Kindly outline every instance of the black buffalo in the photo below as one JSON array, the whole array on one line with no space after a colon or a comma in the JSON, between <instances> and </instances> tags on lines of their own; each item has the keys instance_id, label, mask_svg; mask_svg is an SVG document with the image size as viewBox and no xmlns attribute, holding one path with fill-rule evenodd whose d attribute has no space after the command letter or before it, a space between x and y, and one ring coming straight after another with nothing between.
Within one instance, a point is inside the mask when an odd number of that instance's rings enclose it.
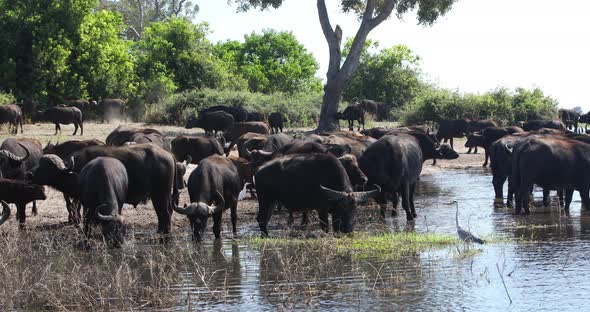
<instances>
[{"instance_id":1,"label":"black buffalo","mask_svg":"<svg viewBox=\"0 0 590 312\"><path fill-rule=\"evenodd\" d=\"M364 112L372 115L376 117L377 121L381 121L382 120L387 119L387 107L385 103L383 102L378 102L371 100L364 99L357 102L363 108Z\"/></svg>"},{"instance_id":2,"label":"black buffalo","mask_svg":"<svg viewBox=\"0 0 590 312\"><path fill-rule=\"evenodd\" d=\"M449 140L451 148L454 148L453 143L453 138L459 138L464 137L467 132L468 132L470 120L466 119L456 119L454 120L443 120L439 122L439 127L436 135L439 141L443 140L443 143L447 143Z\"/></svg>"},{"instance_id":3,"label":"black buffalo","mask_svg":"<svg viewBox=\"0 0 590 312\"><path fill-rule=\"evenodd\" d=\"M497 140L507 135L513 134L520 130L522 133L522 129L494 127L488 127L477 133L473 133L468 135L465 147L471 148L476 147L480 147L484 148L485 154L485 160L483 166L487 166L490 155L490 148L492 144Z\"/></svg>"},{"instance_id":4,"label":"black buffalo","mask_svg":"<svg viewBox=\"0 0 590 312\"><path fill-rule=\"evenodd\" d=\"M362 124L364 130L365 118L364 111L360 104L349 104L343 111L336 114L336 119L341 120L347 120L349 125L349 130L352 131L354 127L354 122L358 120L358 130L359 132Z\"/></svg>"},{"instance_id":5,"label":"black buffalo","mask_svg":"<svg viewBox=\"0 0 590 312\"><path fill-rule=\"evenodd\" d=\"M70 186L71 182L68 177L71 172L79 172L88 163L98 157L113 157L122 162L126 168L129 179L129 189L126 203L136 205L150 198L158 217L158 232L166 234L170 231L170 209L169 205L172 195L178 196L178 188L175 182L177 173L175 159L172 154L152 144L138 144L125 147L108 146L108 145L91 146L74 153L69 167L64 166L63 162L59 165L60 158L54 155L45 155L37 168L32 174L32 180L34 184L49 185L65 193L73 192L72 197L76 198L75 189ZM54 156L50 159L45 159L49 156Z\"/></svg>"},{"instance_id":6,"label":"black buffalo","mask_svg":"<svg viewBox=\"0 0 590 312\"><path fill-rule=\"evenodd\" d=\"M576 111L572 109L559 109L558 112L560 120L564 123L567 129L572 128L573 131L577 133L578 131L578 125L580 118L580 114Z\"/></svg>"},{"instance_id":7,"label":"black buffalo","mask_svg":"<svg viewBox=\"0 0 590 312\"><path fill-rule=\"evenodd\" d=\"M188 187L191 204L183 208L173 205L174 211L187 216L190 222L193 233L193 239L200 240L207 225L207 221L209 217L213 217L213 231L216 239L220 237L222 214L224 210L230 209L233 234L237 235L237 211L238 195L241 189L241 180L237 169L230 159L218 155L214 155L200 161L197 168L191 174L188 181Z\"/></svg>"},{"instance_id":8,"label":"black buffalo","mask_svg":"<svg viewBox=\"0 0 590 312\"><path fill-rule=\"evenodd\" d=\"M382 191L376 199L380 206L381 215L385 219L387 200L392 198L394 206L393 215L397 214L397 199L401 193L402 205L406 213L407 220L412 220L417 216L414 205L414 194L417 182L422 170L423 162L428 159L456 159L459 155L447 145L439 146L426 135L416 132L402 133L394 135L386 135L370 146L359 160L359 166L368 178L368 183L380 186Z\"/></svg>"},{"instance_id":9,"label":"black buffalo","mask_svg":"<svg viewBox=\"0 0 590 312\"><path fill-rule=\"evenodd\" d=\"M590 112L581 115L579 119L579 123L584 123L585 125L585 132L588 133L588 124L590 124Z\"/></svg>"},{"instance_id":10,"label":"black buffalo","mask_svg":"<svg viewBox=\"0 0 590 312\"><path fill-rule=\"evenodd\" d=\"M320 133L329 135L323 140L322 144L328 148L330 152L337 156L340 156L344 154L349 153L353 155L359 159L368 146L377 141L374 138L366 136L360 135L356 135L349 133L335 132L337 133Z\"/></svg>"},{"instance_id":11,"label":"black buffalo","mask_svg":"<svg viewBox=\"0 0 590 312\"><path fill-rule=\"evenodd\" d=\"M223 155L223 148L219 140L213 137L206 137L184 136L181 135L172 140L171 144L172 146L172 152L177 160L184 161L190 157L192 163L197 164L202 160L212 155Z\"/></svg>"},{"instance_id":12,"label":"black buffalo","mask_svg":"<svg viewBox=\"0 0 590 312\"><path fill-rule=\"evenodd\" d=\"M274 112L268 115L268 121L273 133L275 134L279 132L283 132L283 130L285 119L283 114L279 112Z\"/></svg>"},{"instance_id":13,"label":"black buffalo","mask_svg":"<svg viewBox=\"0 0 590 312\"><path fill-rule=\"evenodd\" d=\"M48 143L43 149L43 154L54 154L58 156L63 160L68 160L73 153L78 151L89 146L100 145L104 145L104 142L94 139L90 140L70 140L62 143L54 144Z\"/></svg>"},{"instance_id":14,"label":"black buffalo","mask_svg":"<svg viewBox=\"0 0 590 312\"><path fill-rule=\"evenodd\" d=\"M66 124L64 125L74 124L75 130L72 135L76 135L79 126L80 130L80 135L83 135L83 116L81 110L75 107L58 107L50 107L44 111L37 112L36 120L42 120L47 121L55 124L55 135L62 131L61 130L60 124Z\"/></svg>"},{"instance_id":15,"label":"black buffalo","mask_svg":"<svg viewBox=\"0 0 590 312\"><path fill-rule=\"evenodd\" d=\"M171 151L171 146L169 141L162 133L157 130L149 128L136 128L120 125L109 134L106 139L106 144L114 146L122 146L129 142L133 142L138 144L151 143L156 145L169 152Z\"/></svg>"},{"instance_id":16,"label":"black buffalo","mask_svg":"<svg viewBox=\"0 0 590 312\"><path fill-rule=\"evenodd\" d=\"M122 162L114 158L106 157L99 157L87 163L81 170L77 177L79 190L78 195L81 203L84 208L84 232L87 238L90 236L90 224L95 223L101 224L103 236L116 247L120 246L123 241L124 232L121 217L121 211L123 206L126 201L129 187L129 180L126 169Z\"/></svg>"},{"instance_id":17,"label":"black buffalo","mask_svg":"<svg viewBox=\"0 0 590 312\"><path fill-rule=\"evenodd\" d=\"M255 180L259 205L257 220L263 236L269 236L267 227L276 204L280 203L290 211L305 211L314 210L318 212L321 225L324 230L328 232L328 216L332 214L332 227L334 231L348 233L353 231L353 224L357 203L365 202L371 197L376 195L379 191L361 192L353 192L353 188L346 172L340 161L331 154L296 154L282 157L272 160L260 168L255 175Z\"/></svg>"},{"instance_id":18,"label":"black buffalo","mask_svg":"<svg viewBox=\"0 0 590 312\"><path fill-rule=\"evenodd\" d=\"M23 138L16 139L10 138L4 141L0 147L0 177L21 181L25 181L27 173L38 165L40 159L43 155L41 143L35 139ZM25 206L23 205L17 204L17 218L21 223L25 223ZM36 204L34 201L32 211L35 216L37 212Z\"/></svg>"},{"instance_id":19,"label":"black buffalo","mask_svg":"<svg viewBox=\"0 0 590 312\"><path fill-rule=\"evenodd\" d=\"M102 99L98 104L98 109L102 114L102 122L108 121L109 122L115 118L123 118L127 122L127 101L122 99Z\"/></svg>"},{"instance_id":20,"label":"black buffalo","mask_svg":"<svg viewBox=\"0 0 590 312\"><path fill-rule=\"evenodd\" d=\"M205 133L208 134L214 133L215 135L219 131L223 132L233 125L234 121L234 117L230 114L223 111L213 111L211 112L201 112L198 117L191 117L188 121L186 125L186 129L195 128L200 128L204 129Z\"/></svg>"},{"instance_id":21,"label":"black buffalo","mask_svg":"<svg viewBox=\"0 0 590 312\"><path fill-rule=\"evenodd\" d=\"M235 106L229 107L231 106L218 105L217 106L213 106L203 109L199 111L199 115L203 113L219 111L222 111L232 115L234 119L234 122L243 122L247 121L248 117L248 112L244 109L240 107Z\"/></svg>"},{"instance_id":22,"label":"black buffalo","mask_svg":"<svg viewBox=\"0 0 590 312\"><path fill-rule=\"evenodd\" d=\"M543 138L533 138L522 141L514 146L512 164L512 180L516 192L516 213L530 213L529 206L529 193L535 183L545 189L566 189L565 210L568 211L571 203L573 191L577 190L580 194L582 206L586 210L590 209L590 200L589 196L590 186L590 145L580 141L555 136Z\"/></svg>"},{"instance_id":23,"label":"black buffalo","mask_svg":"<svg viewBox=\"0 0 590 312\"><path fill-rule=\"evenodd\" d=\"M270 128L266 123L262 122L236 122L228 129L224 132L223 136L226 142L229 144L225 151L228 156L231 150L237 143L239 138L243 135L249 132L253 133L266 134L270 134Z\"/></svg>"},{"instance_id":24,"label":"black buffalo","mask_svg":"<svg viewBox=\"0 0 590 312\"><path fill-rule=\"evenodd\" d=\"M264 121L264 114L263 114L259 112L248 112L248 116L246 121Z\"/></svg>"},{"instance_id":25,"label":"black buffalo","mask_svg":"<svg viewBox=\"0 0 590 312\"><path fill-rule=\"evenodd\" d=\"M262 135L258 136L244 142L242 146L243 151L240 151L240 147L237 148L240 153L244 153L245 159L250 159L252 150L258 150L263 151L268 153L272 153L278 150L293 141L293 137L283 133L279 133L266 136Z\"/></svg>"},{"instance_id":26,"label":"black buffalo","mask_svg":"<svg viewBox=\"0 0 590 312\"><path fill-rule=\"evenodd\" d=\"M524 123L523 122L522 129L525 131L537 131L543 128L554 129L564 132L566 129L565 125L559 120L531 120Z\"/></svg>"},{"instance_id":27,"label":"black buffalo","mask_svg":"<svg viewBox=\"0 0 590 312\"><path fill-rule=\"evenodd\" d=\"M0 220L0 225L4 223L10 216L10 209L6 203L14 203L17 207L17 218L20 214L24 215L24 208L21 210L19 207L25 207L27 204L36 200L45 200L46 198L43 187L38 185L25 183L24 181L19 181L8 179L4 179L0 178L0 201L2 201L3 211ZM18 219L21 226L24 224L24 217Z\"/></svg>"},{"instance_id":28,"label":"black buffalo","mask_svg":"<svg viewBox=\"0 0 590 312\"><path fill-rule=\"evenodd\" d=\"M0 124L8 123L10 125L14 127L13 134L17 134L19 124L21 129L21 133L23 133L23 114L21 109L18 105L12 104L5 105L0 105Z\"/></svg>"}]
</instances>

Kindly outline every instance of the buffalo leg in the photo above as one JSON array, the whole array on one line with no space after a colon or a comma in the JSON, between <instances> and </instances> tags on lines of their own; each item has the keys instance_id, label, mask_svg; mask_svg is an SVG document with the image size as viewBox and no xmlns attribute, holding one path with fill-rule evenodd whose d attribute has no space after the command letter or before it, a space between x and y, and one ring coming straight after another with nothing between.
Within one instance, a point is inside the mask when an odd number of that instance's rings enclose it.
<instances>
[{"instance_id":1,"label":"buffalo leg","mask_svg":"<svg viewBox=\"0 0 590 312\"><path fill-rule=\"evenodd\" d=\"M585 210L590 210L590 202L589 193L590 189L586 187L579 189L579 192L582 203L582 208Z\"/></svg>"},{"instance_id":2,"label":"buffalo leg","mask_svg":"<svg viewBox=\"0 0 590 312\"><path fill-rule=\"evenodd\" d=\"M560 206L563 207L565 203L564 200L564 189L559 189L557 192Z\"/></svg>"},{"instance_id":3,"label":"buffalo leg","mask_svg":"<svg viewBox=\"0 0 590 312\"><path fill-rule=\"evenodd\" d=\"M309 222L309 218L308 211L303 211L302 214L301 226L306 226Z\"/></svg>"},{"instance_id":4,"label":"buffalo leg","mask_svg":"<svg viewBox=\"0 0 590 312\"><path fill-rule=\"evenodd\" d=\"M489 157L489 153L487 149L484 149L485 156L485 160L483 166L484 167L486 167L488 165Z\"/></svg>"},{"instance_id":5,"label":"buffalo leg","mask_svg":"<svg viewBox=\"0 0 590 312\"><path fill-rule=\"evenodd\" d=\"M273 212L274 208L274 203L270 203L264 200L262 200L260 195L260 193L258 197L259 203L259 208L257 216L257 221L263 237L268 237L268 231L267 227Z\"/></svg>"},{"instance_id":6,"label":"buffalo leg","mask_svg":"<svg viewBox=\"0 0 590 312\"><path fill-rule=\"evenodd\" d=\"M565 192L565 205L564 207L565 211L569 212L569 210L573 195L573 189L568 188Z\"/></svg>"},{"instance_id":7,"label":"buffalo leg","mask_svg":"<svg viewBox=\"0 0 590 312\"><path fill-rule=\"evenodd\" d=\"M519 194L520 200L522 204L521 211L518 211L518 204L517 207L517 213L520 213L523 209L525 214L529 214L530 212L529 206L530 198L530 191L532 187L532 183L527 183L523 181L521 184Z\"/></svg>"},{"instance_id":8,"label":"buffalo leg","mask_svg":"<svg viewBox=\"0 0 590 312\"><path fill-rule=\"evenodd\" d=\"M410 187L407 183L403 183L401 187L401 191L402 205L406 213L407 219L409 221L413 221L414 217L410 210Z\"/></svg>"},{"instance_id":9,"label":"buffalo leg","mask_svg":"<svg viewBox=\"0 0 590 312\"><path fill-rule=\"evenodd\" d=\"M387 207L387 205L386 192L380 192L379 195L376 196L375 199L378 204L380 208L380 213L382 221L385 221L385 215ZM395 214L395 208L394 211L392 214Z\"/></svg>"},{"instance_id":10,"label":"buffalo leg","mask_svg":"<svg viewBox=\"0 0 590 312\"><path fill-rule=\"evenodd\" d=\"M214 223L213 226L213 231L216 239L219 239L220 237L221 229L222 213L223 215L222 211L220 211L212 215Z\"/></svg>"},{"instance_id":11,"label":"buffalo leg","mask_svg":"<svg viewBox=\"0 0 590 312\"><path fill-rule=\"evenodd\" d=\"M19 226L20 228L24 228L24 226L26 219L26 214L25 209L26 205L22 203L17 203L16 205L17 209L17 213L16 217L18 222L19 222Z\"/></svg>"},{"instance_id":12,"label":"buffalo leg","mask_svg":"<svg viewBox=\"0 0 590 312\"><path fill-rule=\"evenodd\" d=\"M412 183L410 186L409 193L409 201L411 212L414 218L418 217L417 216L414 203L414 195L415 191L416 183Z\"/></svg>"},{"instance_id":13,"label":"buffalo leg","mask_svg":"<svg viewBox=\"0 0 590 312\"><path fill-rule=\"evenodd\" d=\"M454 150L453 143L453 137L452 137L449 139L451 148ZM446 143L446 140L445 141Z\"/></svg>"},{"instance_id":14,"label":"buffalo leg","mask_svg":"<svg viewBox=\"0 0 590 312\"><path fill-rule=\"evenodd\" d=\"M164 196L152 196L152 203L156 212L158 219L158 233L163 234L167 234L170 232L171 220L171 215L169 207L169 200Z\"/></svg>"},{"instance_id":15,"label":"buffalo leg","mask_svg":"<svg viewBox=\"0 0 590 312\"><path fill-rule=\"evenodd\" d=\"M76 134L78 130L78 124L76 123L74 123L75 130L73 134L72 133L73 136L76 135Z\"/></svg>"},{"instance_id":16,"label":"buffalo leg","mask_svg":"<svg viewBox=\"0 0 590 312\"><path fill-rule=\"evenodd\" d=\"M59 134L58 133L59 128L60 130L59 124L55 124L55 135Z\"/></svg>"},{"instance_id":17,"label":"buffalo leg","mask_svg":"<svg viewBox=\"0 0 590 312\"><path fill-rule=\"evenodd\" d=\"M38 213L37 207L36 205L36 201L33 201L32 213L35 217Z\"/></svg>"},{"instance_id":18,"label":"buffalo leg","mask_svg":"<svg viewBox=\"0 0 590 312\"><path fill-rule=\"evenodd\" d=\"M235 237L237 234L237 218L238 220L237 211L237 200L232 200L230 209L232 226L232 232Z\"/></svg>"},{"instance_id":19,"label":"buffalo leg","mask_svg":"<svg viewBox=\"0 0 590 312\"><path fill-rule=\"evenodd\" d=\"M83 135L83 124L81 123L79 124L80 130L80 135Z\"/></svg>"},{"instance_id":20,"label":"buffalo leg","mask_svg":"<svg viewBox=\"0 0 590 312\"><path fill-rule=\"evenodd\" d=\"M505 175L495 174L493 176L492 183L494 188L495 194L495 199L500 201L503 200L503 186L507 178Z\"/></svg>"},{"instance_id":21,"label":"buffalo leg","mask_svg":"<svg viewBox=\"0 0 590 312\"><path fill-rule=\"evenodd\" d=\"M547 207L550 205L550 189L546 188L543 188L543 204L546 208Z\"/></svg>"},{"instance_id":22,"label":"buffalo leg","mask_svg":"<svg viewBox=\"0 0 590 312\"><path fill-rule=\"evenodd\" d=\"M398 214L399 196L397 192L394 192L391 197L392 207L393 208L392 213L392 217L394 217Z\"/></svg>"},{"instance_id":23,"label":"buffalo leg","mask_svg":"<svg viewBox=\"0 0 590 312\"><path fill-rule=\"evenodd\" d=\"M329 226L328 221L329 223L328 217L328 213L327 209L321 209L323 210L319 210L318 213L320 221L321 228L327 233L329 232Z\"/></svg>"}]
</instances>

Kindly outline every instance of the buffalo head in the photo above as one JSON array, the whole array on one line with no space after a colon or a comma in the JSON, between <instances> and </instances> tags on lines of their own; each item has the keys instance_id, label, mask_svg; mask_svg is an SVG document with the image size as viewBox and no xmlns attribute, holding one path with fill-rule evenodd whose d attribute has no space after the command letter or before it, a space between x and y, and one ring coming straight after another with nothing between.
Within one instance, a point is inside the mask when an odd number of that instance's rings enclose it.
<instances>
[{"instance_id":1,"label":"buffalo head","mask_svg":"<svg viewBox=\"0 0 590 312\"><path fill-rule=\"evenodd\" d=\"M24 161L28 159L30 155L30 150L21 144L17 143L25 150L26 154L25 156L18 156L7 150L0 150L0 179L3 175L2 172L10 170L21 167Z\"/></svg>"},{"instance_id":2,"label":"buffalo head","mask_svg":"<svg viewBox=\"0 0 590 312\"><path fill-rule=\"evenodd\" d=\"M360 192L347 192L334 190L320 185L322 191L327 198L333 205L332 209L330 211L332 214L332 226L334 232L338 232L349 233L353 231L353 223L356 210L356 204L367 202L371 198L379 194L381 191L380 186L374 185L375 189L370 191Z\"/></svg>"},{"instance_id":3,"label":"buffalo head","mask_svg":"<svg viewBox=\"0 0 590 312\"><path fill-rule=\"evenodd\" d=\"M186 129L197 128L195 127L200 127L200 122L199 118L193 116L189 118L185 127Z\"/></svg>"},{"instance_id":4,"label":"buffalo head","mask_svg":"<svg viewBox=\"0 0 590 312\"><path fill-rule=\"evenodd\" d=\"M455 151L447 144L443 144L436 148L436 157L434 158L443 159L457 159L460 155Z\"/></svg>"},{"instance_id":5,"label":"buffalo head","mask_svg":"<svg viewBox=\"0 0 590 312\"><path fill-rule=\"evenodd\" d=\"M467 140L465 144L465 147L470 148L480 146L483 146L484 136L480 134L476 134L472 133L467 136Z\"/></svg>"},{"instance_id":6,"label":"buffalo head","mask_svg":"<svg viewBox=\"0 0 590 312\"><path fill-rule=\"evenodd\" d=\"M193 233L193 240L201 241L204 230L206 229L208 218L222 211L225 204L224 198L217 190L211 205L203 202L198 202L192 203L188 206L185 204L184 208L181 208L172 202L171 204L174 211L180 214L186 215L190 222Z\"/></svg>"}]
</instances>

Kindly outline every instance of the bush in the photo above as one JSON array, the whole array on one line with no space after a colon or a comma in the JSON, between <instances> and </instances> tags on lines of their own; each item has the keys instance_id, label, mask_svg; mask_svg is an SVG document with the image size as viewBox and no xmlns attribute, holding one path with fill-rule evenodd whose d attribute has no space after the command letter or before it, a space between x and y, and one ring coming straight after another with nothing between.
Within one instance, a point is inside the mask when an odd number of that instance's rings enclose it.
<instances>
[{"instance_id":1,"label":"bush","mask_svg":"<svg viewBox=\"0 0 590 312\"><path fill-rule=\"evenodd\" d=\"M13 94L0 92L0 105L15 103L16 101L16 100Z\"/></svg>"},{"instance_id":2,"label":"bush","mask_svg":"<svg viewBox=\"0 0 590 312\"><path fill-rule=\"evenodd\" d=\"M203 90L190 90L172 95L165 98L161 101L146 107L145 122L157 124L165 124L184 125L189 117L197 115L198 111L204 108L217 105L238 106L250 111L257 111L262 113L266 116L273 112L280 112L285 115L287 127L305 127L316 126L319 116L322 99L322 92L310 93L299 93L291 94L283 93L265 94L242 91L205 89Z\"/></svg>"},{"instance_id":3,"label":"bush","mask_svg":"<svg viewBox=\"0 0 590 312\"><path fill-rule=\"evenodd\" d=\"M475 119L492 119L503 125L509 125L514 124L518 121L523 121L537 119L557 119L557 101L547 96L538 88L531 90L519 88L512 92L504 88L500 88L483 94L462 94L458 92L444 89L427 88L417 95L411 103L405 107L399 113L403 124L412 125L432 122L437 123L442 120L462 118Z\"/></svg>"}]
</instances>

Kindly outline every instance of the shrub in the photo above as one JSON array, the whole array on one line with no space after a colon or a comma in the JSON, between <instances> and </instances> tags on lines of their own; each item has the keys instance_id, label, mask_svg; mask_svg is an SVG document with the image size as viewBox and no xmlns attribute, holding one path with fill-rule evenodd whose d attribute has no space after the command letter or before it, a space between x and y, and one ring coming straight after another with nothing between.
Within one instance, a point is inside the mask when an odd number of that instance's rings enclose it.
<instances>
[{"instance_id":1,"label":"shrub","mask_svg":"<svg viewBox=\"0 0 590 312\"><path fill-rule=\"evenodd\" d=\"M292 94L282 93L266 94L243 91L205 89L203 90L190 90L169 96L154 104L146 106L145 121L149 123L183 125L190 116L196 116L197 112L204 108L216 105L238 106L250 111L257 111L262 113L266 116L273 112L280 112L285 115L287 126L292 127L297 126L304 127L315 126L319 117L322 96L321 92L313 93L296 93Z\"/></svg>"},{"instance_id":2,"label":"shrub","mask_svg":"<svg viewBox=\"0 0 590 312\"><path fill-rule=\"evenodd\" d=\"M9 93L0 92L0 105L15 103L16 101L16 100L13 94Z\"/></svg>"},{"instance_id":3,"label":"shrub","mask_svg":"<svg viewBox=\"0 0 590 312\"><path fill-rule=\"evenodd\" d=\"M442 120L462 118L475 119L492 119L504 125L514 124L518 121L523 121L537 119L557 119L557 101L547 96L538 88L531 90L519 88L512 92L504 88L500 88L483 94L462 94L458 92L444 89L427 88L417 95L412 102L401 110L400 115L403 124L412 125L432 122L437 123Z\"/></svg>"}]
</instances>

